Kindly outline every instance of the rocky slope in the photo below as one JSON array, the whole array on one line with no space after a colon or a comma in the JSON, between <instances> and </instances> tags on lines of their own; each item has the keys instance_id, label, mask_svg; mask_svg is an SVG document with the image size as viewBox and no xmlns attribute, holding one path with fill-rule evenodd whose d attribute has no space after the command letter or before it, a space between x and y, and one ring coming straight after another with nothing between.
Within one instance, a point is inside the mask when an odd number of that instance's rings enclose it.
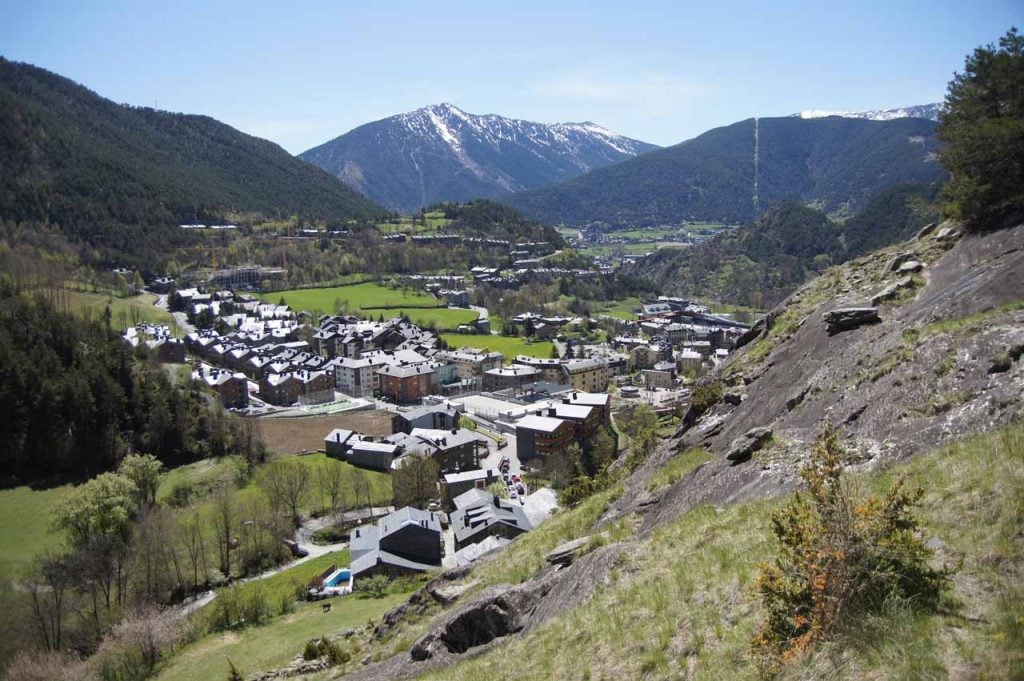
<instances>
[{"instance_id":1,"label":"rocky slope","mask_svg":"<svg viewBox=\"0 0 1024 681\"><path fill-rule=\"evenodd\" d=\"M299 157L320 167L388 207L408 212L442 201L465 201L550 185L657 148L656 146L621 136L591 122L546 124L497 116L469 114L450 104L443 103L369 123L305 152Z\"/></svg>"},{"instance_id":2,"label":"rocky slope","mask_svg":"<svg viewBox=\"0 0 1024 681\"><path fill-rule=\"evenodd\" d=\"M924 504L940 559L960 562L949 624L916 628L904 620L894 638L891 620L881 621L878 641L867 631L868 653L857 652L855 641L796 670L792 678L818 678L824 664L831 678L883 677L921 672L909 651L926 640L930 675L981 675L1007 667L1002 644L971 652L970 645L991 646L999 598L1017 598L1012 586L1024 569L1024 553L992 544L992 527L1018 537L1020 519L1009 500L1024 490L1024 465L984 449L1000 440L933 454L937 447L1017 422L1024 414L1024 226L989 234L964 236L950 225L928 226L918 238L834 268L796 292L750 333L743 347L706 382L705 411L690 413L676 433L615 489L599 493L472 568L445 572L373 628L347 633L367 655L325 676L377 680L414 677L484 679L509 666L549 678L578 678L580 670L594 670L595 678L755 678L758 672L747 651L758 613L749 587L758 561L772 555L766 518L779 496L796 488L797 472L824 419L841 428L852 469L883 471L897 465L936 488ZM697 446L709 451L673 479L662 474ZM1024 428L1004 430L1002 447L1024 456Z\"/></svg>"}]
</instances>

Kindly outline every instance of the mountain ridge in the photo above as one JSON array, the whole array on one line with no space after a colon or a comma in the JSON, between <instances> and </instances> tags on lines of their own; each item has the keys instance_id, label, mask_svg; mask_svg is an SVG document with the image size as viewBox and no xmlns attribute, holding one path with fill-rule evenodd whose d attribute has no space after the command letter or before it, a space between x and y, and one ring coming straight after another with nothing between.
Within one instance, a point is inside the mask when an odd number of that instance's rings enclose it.
<instances>
[{"instance_id":1,"label":"mountain ridge","mask_svg":"<svg viewBox=\"0 0 1024 681\"><path fill-rule=\"evenodd\" d=\"M442 201L464 201L479 198L493 198L506 193L549 185L657 148L650 144L626 137L591 122L546 124L492 114L471 114L446 101L370 122L299 154L299 158L311 162L367 194L371 198L391 208L408 212Z\"/></svg>"},{"instance_id":2,"label":"mountain ridge","mask_svg":"<svg viewBox=\"0 0 1024 681\"><path fill-rule=\"evenodd\" d=\"M828 212L857 210L879 191L898 182L935 182L947 174L937 160L936 124L930 120L909 118L881 121L834 117L805 120L798 117L746 119L715 129L676 145L656 150L547 188L508 195L499 199L537 219L551 224L625 226L642 226L694 220L738 224L753 221L762 209L779 200L795 200L818 206Z\"/></svg>"},{"instance_id":3,"label":"mountain ridge","mask_svg":"<svg viewBox=\"0 0 1024 681\"><path fill-rule=\"evenodd\" d=\"M826 117L856 118L866 120L885 121L903 118L921 118L938 122L941 114L942 102L888 109L855 111L833 111L814 109L801 111L791 116L806 119L812 119Z\"/></svg>"},{"instance_id":4,"label":"mountain ridge","mask_svg":"<svg viewBox=\"0 0 1024 681\"><path fill-rule=\"evenodd\" d=\"M70 237L95 241L118 241L122 247L159 227L176 227L181 222L204 221L241 213L283 218L295 214L322 220L344 220L381 214L384 210L322 170L295 158L273 142L250 136L210 117L161 111L116 103L67 78L41 68L0 58L0 219L58 223Z\"/></svg>"}]
</instances>

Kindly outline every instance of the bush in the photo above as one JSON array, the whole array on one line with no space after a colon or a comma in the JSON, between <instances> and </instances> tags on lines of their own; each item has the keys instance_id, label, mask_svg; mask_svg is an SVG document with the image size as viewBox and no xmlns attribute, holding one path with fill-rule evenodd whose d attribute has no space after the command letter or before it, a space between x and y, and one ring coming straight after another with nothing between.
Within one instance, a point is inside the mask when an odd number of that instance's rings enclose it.
<instances>
[{"instance_id":1,"label":"bush","mask_svg":"<svg viewBox=\"0 0 1024 681\"><path fill-rule=\"evenodd\" d=\"M722 399L724 392L724 384L720 381L709 381L697 385L693 393L692 404L693 409L700 415L718 403Z\"/></svg>"},{"instance_id":2,"label":"bush","mask_svg":"<svg viewBox=\"0 0 1024 681\"><path fill-rule=\"evenodd\" d=\"M319 639L314 639L307 641L302 655L304 660L309 661L325 658L330 665L334 666L347 663L351 660L351 654L341 648L338 643L324 636Z\"/></svg>"},{"instance_id":3,"label":"bush","mask_svg":"<svg viewBox=\"0 0 1024 681\"><path fill-rule=\"evenodd\" d=\"M934 609L941 593L949 584L949 571L932 569L929 564L932 554L919 537L919 524L911 509L923 494L922 490L906 490L902 477L882 496L860 496L842 475L844 453L833 430L827 424L816 444L809 464L800 472L807 486L806 494L797 493L789 504L772 515L772 528L782 551L773 564L761 564L756 586L768 616L754 639L754 648L767 670L800 655L816 642L830 639L840 626L862 613L880 611L885 603L896 597L917 608Z\"/></svg>"},{"instance_id":4,"label":"bush","mask_svg":"<svg viewBox=\"0 0 1024 681\"><path fill-rule=\"evenodd\" d=\"M382 598L387 594L390 582L389 578L385 575L380 574L355 581L355 590L366 594L373 598Z\"/></svg>"}]
</instances>

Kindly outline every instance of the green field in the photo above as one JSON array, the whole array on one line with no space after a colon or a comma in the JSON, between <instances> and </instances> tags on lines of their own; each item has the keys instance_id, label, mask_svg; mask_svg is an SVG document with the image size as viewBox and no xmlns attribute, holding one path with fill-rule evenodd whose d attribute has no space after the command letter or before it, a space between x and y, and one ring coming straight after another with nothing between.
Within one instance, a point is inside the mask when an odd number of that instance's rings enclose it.
<instances>
[{"instance_id":1,"label":"green field","mask_svg":"<svg viewBox=\"0 0 1024 681\"><path fill-rule=\"evenodd\" d=\"M59 487L37 490L24 486L0 490L0 540L0 577L12 575L38 555L47 551L60 549L62 534L48 532L53 507L73 488L69 485Z\"/></svg>"},{"instance_id":2,"label":"green field","mask_svg":"<svg viewBox=\"0 0 1024 681\"><path fill-rule=\"evenodd\" d=\"M639 310L642 304L640 299L635 297L617 301L597 302L593 303L592 309L596 310L595 315L605 315L631 321L636 319L636 315L635 310Z\"/></svg>"},{"instance_id":3,"label":"green field","mask_svg":"<svg viewBox=\"0 0 1024 681\"><path fill-rule=\"evenodd\" d=\"M376 228L383 234L403 233L410 234L427 233L444 229L452 222L445 217L443 212L436 211L425 213L426 225L419 222L414 222L412 217L401 217L398 222L391 222L377 223Z\"/></svg>"},{"instance_id":4,"label":"green field","mask_svg":"<svg viewBox=\"0 0 1024 681\"><path fill-rule=\"evenodd\" d=\"M277 302L283 298L287 304L296 310L334 312L336 300L352 310L356 308L367 309L387 307L426 308L438 307L439 303L437 299L421 290L412 290L394 289L374 283L364 283L355 285L320 288L296 289L263 294L260 297L270 302Z\"/></svg>"},{"instance_id":5,"label":"green field","mask_svg":"<svg viewBox=\"0 0 1024 681\"><path fill-rule=\"evenodd\" d=\"M95 319L100 318L106 306L110 306L112 325L118 329L123 329L125 324L131 325L134 321L167 324L174 328L174 319L168 311L154 307L157 295L145 293L133 297L121 298L101 293L71 291L72 310L84 316L88 315Z\"/></svg>"},{"instance_id":6,"label":"green field","mask_svg":"<svg viewBox=\"0 0 1024 681\"><path fill-rule=\"evenodd\" d=\"M309 512L323 508L327 505L328 498L322 496L317 481L317 472L330 462L343 467L343 500L348 507L366 503L364 499L353 503L352 481L351 476L357 470L362 470L369 483L371 500L374 506L383 506L391 504L393 496L391 478L388 473L359 469L347 463L328 458L323 452L294 457L309 468L311 474L310 495L305 510Z\"/></svg>"},{"instance_id":7,"label":"green field","mask_svg":"<svg viewBox=\"0 0 1024 681\"><path fill-rule=\"evenodd\" d=\"M331 611L324 614L320 603L300 603L292 613L277 617L266 624L237 631L210 634L184 647L166 661L156 678L165 681L226 678L229 660L246 676L255 672L283 666L302 651L306 641L325 635L337 634L351 628L361 627L371 620L375 620L405 599L408 594L397 594L374 599L353 595L333 599ZM348 551L342 551L319 557L263 580L246 584L243 589L257 588L264 589L272 603L294 591L296 583L304 583L333 564L343 566L349 563Z\"/></svg>"},{"instance_id":8,"label":"green field","mask_svg":"<svg viewBox=\"0 0 1024 681\"><path fill-rule=\"evenodd\" d=\"M422 327L433 327L439 329L457 329L460 324L471 324L477 320L479 314L473 310L445 308L432 309L410 308L402 310L383 311L385 318L403 314L415 324Z\"/></svg>"},{"instance_id":9,"label":"green field","mask_svg":"<svg viewBox=\"0 0 1024 681\"><path fill-rule=\"evenodd\" d=\"M649 228L645 229L637 229L622 231L609 232L608 236L637 239L659 239L677 237L682 236L683 229L679 228Z\"/></svg>"},{"instance_id":10,"label":"green field","mask_svg":"<svg viewBox=\"0 0 1024 681\"><path fill-rule=\"evenodd\" d=\"M530 343L525 338L477 334L454 334L446 333L441 335L451 349L455 349L463 346L500 352L504 354L507 360L511 360L516 355L521 354L541 358L550 358L553 345L550 341L538 341Z\"/></svg>"},{"instance_id":11,"label":"green field","mask_svg":"<svg viewBox=\"0 0 1024 681\"><path fill-rule=\"evenodd\" d=\"M680 242L652 242L648 243L637 243L615 244L596 246L591 246L581 250L580 252L586 255L593 256L606 256L621 253L628 255L641 255L649 253L662 248L684 248L686 246Z\"/></svg>"}]
</instances>

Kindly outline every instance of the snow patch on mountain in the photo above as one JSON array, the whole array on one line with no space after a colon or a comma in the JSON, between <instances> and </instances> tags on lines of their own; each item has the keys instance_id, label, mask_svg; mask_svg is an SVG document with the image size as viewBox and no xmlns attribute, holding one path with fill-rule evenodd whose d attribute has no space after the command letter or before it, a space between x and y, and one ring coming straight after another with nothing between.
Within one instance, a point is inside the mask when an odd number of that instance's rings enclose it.
<instances>
[{"instance_id":1,"label":"snow patch on mountain","mask_svg":"<svg viewBox=\"0 0 1024 681\"><path fill-rule=\"evenodd\" d=\"M846 118L854 118L879 121L888 121L903 118L921 118L938 121L942 105L938 103L882 110L854 111L832 111L815 109L805 110L792 115L804 119L813 119L836 116Z\"/></svg>"}]
</instances>

